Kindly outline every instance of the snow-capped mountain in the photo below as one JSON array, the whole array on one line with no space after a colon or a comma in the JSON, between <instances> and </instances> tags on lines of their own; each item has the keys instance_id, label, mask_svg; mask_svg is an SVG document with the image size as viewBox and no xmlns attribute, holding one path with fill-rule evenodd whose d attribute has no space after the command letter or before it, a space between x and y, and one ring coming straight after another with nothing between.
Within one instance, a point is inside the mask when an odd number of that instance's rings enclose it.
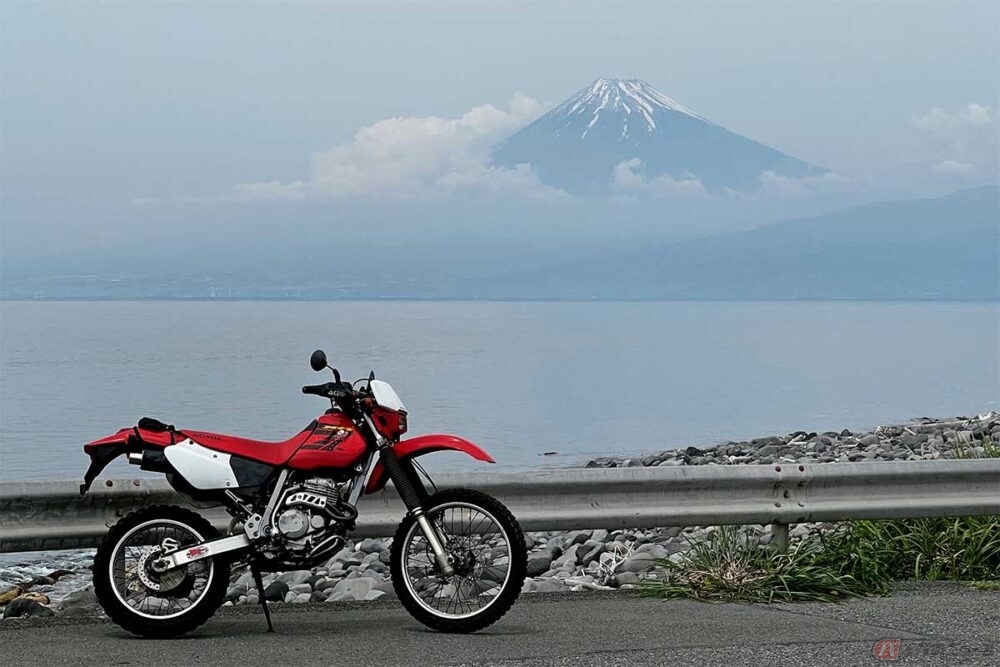
<instances>
[{"instance_id":1,"label":"snow-capped mountain","mask_svg":"<svg viewBox=\"0 0 1000 667\"><path fill-rule=\"evenodd\" d=\"M761 173L772 171L781 176L799 177L821 174L825 171L719 126L659 92L646 82L638 79L602 79L597 80L494 148L493 159L499 165L531 164L544 182L574 193L593 194L638 187L678 186L677 180L695 184L695 178L708 190L723 188L750 189L759 186Z\"/></svg>"}]
</instances>

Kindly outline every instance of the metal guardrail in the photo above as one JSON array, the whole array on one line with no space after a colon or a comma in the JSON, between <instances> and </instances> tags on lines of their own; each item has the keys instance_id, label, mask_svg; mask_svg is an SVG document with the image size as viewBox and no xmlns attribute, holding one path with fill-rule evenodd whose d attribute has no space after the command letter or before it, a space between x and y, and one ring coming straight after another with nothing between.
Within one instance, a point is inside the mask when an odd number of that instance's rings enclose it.
<instances>
[{"instance_id":1,"label":"metal guardrail","mask_svg":"<svg viewBox=\"0 0 1000 667\"><path fill-rule=\"evenodd\" d=\"M509 507L525 530L607 529L697 525L772 524L782 540L788 525L802 522L1000 514L1000 458L952 461L802 464L550 470L515 474L453 473L433 475L439 488L462 486L475 488L500 498ZM189 504L160 479L98 481L88 495L80 497L77 482L0 482L0 552L48 550L95 546L111 524L130 510L150 504ZM406 510L391 486L386 491L360 500L357 536L390 536ZM227 528L229 517L219 507L201 511L220 528Z\"/></svg>"}]
</instances>

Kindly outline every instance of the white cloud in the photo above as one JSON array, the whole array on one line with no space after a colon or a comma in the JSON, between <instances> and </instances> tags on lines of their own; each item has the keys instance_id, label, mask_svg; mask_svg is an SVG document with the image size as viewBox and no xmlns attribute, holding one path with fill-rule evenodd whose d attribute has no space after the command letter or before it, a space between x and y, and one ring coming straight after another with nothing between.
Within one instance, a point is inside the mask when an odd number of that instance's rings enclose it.
<instances>
[{"instance_id":1,"label":"white cloud","mask_svg":"<svg viewBox=\"0 0 1000 667\"><path fill-rule=\"evenodd\" d=\"M639 172L642 166L642 161L637 157L621 162L614 167L612 174L612 186L618 192L628 194L670 195L702 195L706 194L706 189L700 179L693 175L685 175L678 179L665 174L656 175L648 178Z\"/></svg>"},{"instance_id":2,"label":"white cloud","mask_svg":"<svg viewBox=\"0 0 1000 667\"><path fill-rule=\"evenodd\" d=\"M758 177L760 184L759 194L783 196L798 196L851 190L858 184L855 180L841 174L829 171L818 175L806 176L797 178L781 175L769 170L761 173Z\"/></svg>"},{"instance_id":3,"label":"white cloud","mask_svg":"<svg viewBox=\"0 0 1000 667\"><path fill-rule=\"evenodd\" d=\"M480 193L485 194L516 193L532 196L558 196L559 191L543 185L528 164L509 169L491 165L488 150L498 139L524 125L540 114L539 102L516 93L506 111L488 104L475 107L457 118L425 117L398 117L379 121L358 131L351 142L314 155L308 180L285 183L276 181L237 185L237 195L245 198L290 199L352 197L433 197L459 193Z\"/></svg>"},{"instance_id":4,"label":"white cloud","mask_svg":"<svg viewBox=\"0 0 1000 667\"><path fill-rule=\"evenodd\" d=\"M911 120L922 144L928 153L928 161L932 170L938 173L971 178L997 175L1000 155L1000 113L990 107L973 103L952 111L941 108L932 108L928 114Z\"/></svg>"},{"instance_id":5,"label":"white cloud","mask_svg":"<svg viewBox=\"0 0 1000 667\"><path fill-rule=\"evenodd\" d=\"M978 170L977 166L971 163L954 161L955 160L946 160L931 166L932 170L936 172L948 175L969 176L975 176Z\"/></svg>"},{"instance_id":6,"label":"white cloud","mask_svg":"<svg viewBox=\"0 0 1000 667\"><path fill-rule=\"evenodd\" d=\"M723 188L722 192L729 196L744 198L773 197L785 198L844 192L856 189L861 184L857 180L832 172L798 178L780 175L773 171L765 171L758 175L759 187L745 190ZM691 195L707 195L707 189L698 176L687 172L677 179L666 175L647 177L640 173L642 162L638 157L618 163L613 171L612 186L618 192L624 194L638 194L662 196Z\"/></svg>"}]
</instances>

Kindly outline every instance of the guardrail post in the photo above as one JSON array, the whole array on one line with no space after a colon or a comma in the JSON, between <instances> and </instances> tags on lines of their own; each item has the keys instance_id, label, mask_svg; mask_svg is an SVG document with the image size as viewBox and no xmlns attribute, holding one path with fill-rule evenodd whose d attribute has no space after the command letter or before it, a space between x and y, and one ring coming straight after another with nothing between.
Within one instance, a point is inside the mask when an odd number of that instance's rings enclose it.
<instances>
[{"instance_id":1,"label":"guardrail post","mask_svg":"<svg viewBox=\"0 0 1000 667\"><path fill-rule=\"evenodd\" d=\"M787 551L789 543L789 524L779 523L770 523L771 538L770 545L777 551L782 553Z\"/></svg>"}]
</instances>

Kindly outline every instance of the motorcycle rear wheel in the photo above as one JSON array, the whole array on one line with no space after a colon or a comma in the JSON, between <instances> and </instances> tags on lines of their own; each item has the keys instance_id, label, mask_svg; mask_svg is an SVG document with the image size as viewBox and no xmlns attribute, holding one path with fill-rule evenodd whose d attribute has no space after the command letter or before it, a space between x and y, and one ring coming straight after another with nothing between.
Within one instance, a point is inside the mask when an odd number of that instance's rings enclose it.
<instances>
[{"instance_id":1,"label":"motorcycle rear wheel","mask_svg":"<svg viewBox=\"0 0 1000 667\"><path fill-rule=\"evenodd\" d=\"M478 631L498 621L512 606L521 592L526 574L527 555L523 533L515 518L503 504L487 494L469 489L445 489L424 500L426 514L447 539L446 547L457 573L448 577L441 576L433 555L415 519L409 515L400 523L392 543L390 567L394 589L402 604L415 619L428 627L442 632L467 633Z\"/></svg>"},{"instance_id":2,"label":"motorcycle rear wheel","mask_svg":"<svg viewBox=\"0 0 1000 667\"><path fill-rule=\"evenodd\" d=\"M157 573L149 566L159 553L199 543L217 536L217 532L207 520L192 511L174 506L153 506L130 513L112 527L95 554L93 574L95 596L110 619L127 631L144 637L163 638L175 637L194 630L210 618L223 603L229 580L230 562L222 558L207 558L164 573Z\"/></svg>"}]
</instances>

